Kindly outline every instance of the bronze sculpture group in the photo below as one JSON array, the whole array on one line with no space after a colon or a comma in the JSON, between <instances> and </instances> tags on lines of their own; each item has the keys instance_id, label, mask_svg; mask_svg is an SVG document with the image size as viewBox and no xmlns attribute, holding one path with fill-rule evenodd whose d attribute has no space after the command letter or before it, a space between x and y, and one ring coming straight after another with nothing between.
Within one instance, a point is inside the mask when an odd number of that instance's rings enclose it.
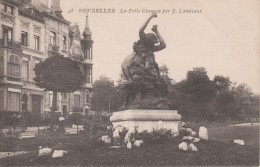
<instances>
[{"instance_id":1,"label":"bronze sculpture group","mask_svg":"<svg viewBox=\"0 0 260 167\"><path fill-rule=\"evenodd\" d=\"M166 48L166 45L157 28L157 25L154 25L152 28L153 33L144 34L144 31L151 19L157 17L157 13L152 13L150 17L146 21L140 29L139 32L139 40L133 44L133 51L131 55L127 56L124 60L122 64L122 70L127 82L125 86L126 92L126 99L123 108L151 108L148 106L156 104L156 107L152 106L150 107L160 108L160 104L164 108L167 100L159 100L155 98L160 96L160 90L166 86L160 76L159 68L157 62L156 64L154 53ZM150 104L143 104L148 103Z\"/></svg>"}]
</instances>

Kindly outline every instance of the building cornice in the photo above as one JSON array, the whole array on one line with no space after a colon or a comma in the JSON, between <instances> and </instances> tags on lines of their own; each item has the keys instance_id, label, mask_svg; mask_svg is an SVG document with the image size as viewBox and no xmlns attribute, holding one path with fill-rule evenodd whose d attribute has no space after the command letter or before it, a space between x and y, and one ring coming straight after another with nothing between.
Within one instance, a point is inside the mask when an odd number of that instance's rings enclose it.
<instances>
[{"instance_id":1,"label":"building cornice","mask_svg":"<svg viewBox=\"0 0 260 167\"><path fill-rule=\"evenodd\" d=\"M72 23L64 19L61 19L55 16L50 14L47 12L41 12L45 15L43 16L49 17L55 20L60 21L68 25L69 25L71 24Z\"/></svg>"},{"instance_id":2,"label":"building cornice","mask_svg":"<svg viewBox=\"0 0 260 167\"><path fill-rule=\"evenodd\" d=\"M44 24L44 20L31 15L28 13L21 10L19 10L19 15L23 16L38 22Z\"/></svg>"}]
</instances>

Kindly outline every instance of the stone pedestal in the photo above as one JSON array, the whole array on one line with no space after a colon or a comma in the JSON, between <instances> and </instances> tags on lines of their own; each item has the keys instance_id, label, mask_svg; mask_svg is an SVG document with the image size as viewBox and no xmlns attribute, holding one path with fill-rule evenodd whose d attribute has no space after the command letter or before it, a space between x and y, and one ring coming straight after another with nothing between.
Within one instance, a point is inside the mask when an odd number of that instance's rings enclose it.
<instances>
[{"instance_id":1,"label":"stone pedestal","mask_svg":"<svg viewBox=\"0 0 260 167\"><path fill-rule=\"evenodd\" d=\"M114 128L118 126L121 126L127 128L131 133L136 128L134 127L138 127L138 132L142 132L142 131L146 130L150 133L153 129L157 130L162 128L166 129L170 129L174 131L178 131L178 123L181 119L181 115L177 114L177 110L154 110L134 109L130 109L128 110L121 111L117 112L114 112L112 116L111 115L110 120L112 123Z\"/></svg>"}]
</instances>

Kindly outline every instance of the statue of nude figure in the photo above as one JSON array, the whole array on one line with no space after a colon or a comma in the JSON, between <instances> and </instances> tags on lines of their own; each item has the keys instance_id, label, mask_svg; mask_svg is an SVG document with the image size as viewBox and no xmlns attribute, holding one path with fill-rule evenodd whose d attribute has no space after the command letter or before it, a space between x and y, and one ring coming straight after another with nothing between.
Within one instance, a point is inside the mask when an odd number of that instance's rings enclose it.
<instances>
[{"instance_id":1,"label":"statue of nude figure","mask_svg":"<svg viewBox=\"0 0 260 167\"><path fill-rule=\"evenodd\" d=\"M144 64L145 68L147 68L153 70L153 68L158 68L158 66L156 62L155 61L154 54L152 53L157 52L167 47L163 39L158 31L157 26L158 25L154 25L152 29L152 30L154 33L145 34L144 31L146 28L148 24L153 17L157 18L157 14L156 13L152 13L151 15L146 21L140 29L139 32L139 36L140 40L134 44L134 51L128 56L124 59L122 65L121 65L123 73L126 79L131 82L132 80L132 76L130 73L129 68L132 61L135 57L136 55L141 54L143 58L144 56L145 58ZM137 49L135 49L137 43L141 43L144 47L141 51ZM159 41L159 45L154 45L158 43L158 39ZM158 72L159 69L154 69Z\"/></svg>"},{"instance_id":2,"label":"statue of nude figure","mask_svg":"<svg viewBox=\"0 0 260 167\"><path fill-rule=\"evenodd\" d=\"M149 70L149 71L153 76L154 78L158 79L160 76L159 69L158 65L155 60L154 53L166 48L166 45L157 28L157 25L155 25L151 28L154 33L151 33L145 34L144 31L152 18L156 18L157 14L153 12L150 16L142 26L139 31L139 37L140 39L136 42L134 43L133 48L133 52L128 56L124 59L122 65L121 65L123 73L129 84L133 81L133 76L130 71L132 61L137 61L143 67ZM129 99L130 97L135 98L133 94L133 92L127 92L125 104L124 103L125 106L129 105Z\"/></svg>"}]
</instances>

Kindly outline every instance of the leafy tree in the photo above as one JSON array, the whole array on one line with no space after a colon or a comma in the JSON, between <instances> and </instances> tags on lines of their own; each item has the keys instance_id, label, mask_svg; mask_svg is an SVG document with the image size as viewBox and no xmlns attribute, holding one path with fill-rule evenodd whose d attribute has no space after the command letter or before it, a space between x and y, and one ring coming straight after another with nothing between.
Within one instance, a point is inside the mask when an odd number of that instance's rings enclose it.
<instances>
[{"instance_id":1,"label":"leafy tree","mask_svg":"<svg viewBox=\"0 0 260 167\"><path fill-rule=\"evenodd\" d=\"M204 67L197 67L195 68L187 73L186 82L185 87L187 95L188 94L191 101L197 103L203 104L207 103L213 99L215 97L216 93L214 86L210 80Z\"/></svg>"},{"instance_id":2,"label":"leafy tree","mask_svg":"<svg viewBox=\"0 0 260 167\"><path fill-rule=\"evenodd\" d=\"M83 73L80 68L80 64L78 62L74 61L69 58L58 55L54 55L37 64L36 65L34 70L35 72L35 76L34 81L36 82L36 86L43 88L46 90L54 92L53 93L53 98L51 112L52 110L52 115L57 109L57 93L60 92L73 92L80 89L82 86L84 82L84 77ZM51 129L53 128L51 125Z\"/></svg>"},{"instance_id":3,"label":"leafy tree","mask_svg":"<svg viewBox=\"0 0 260 167\"><path fill-rule=\"evenodd\" d=\"M161 78L163 78L168 86L170 86L172 83L173 81L174 80L169 77L170 72L169 74L169 67L168 69L167 65L163 64L163 65L159 67L159 70Z\"/></svg>"},{"instance_id":4,"label":"leafy tree","mask_svg":"<svg viewBox=\"0 0 260 167\"><path fill-rule=\"evenodd\" d=\"M94 91L91 102L93 112L94 111L98 111L96 112L105 111L114 111L115 109L114 101L115 95L116 90L114 86L114 82L109 78L103 75L101 77L93 83L93 91Z\"/></svg>"},{"instance_id":5,"label":"leafy tree","mask_svg":"<svg viewBox=\"0 0 260 167\"><path fill-rule=\"evenodd\" d=\"M216 75L213 80L214 83L217 90L218 91L226 91L230 90L230 87L232 83L229 78L230 77L219 76L221 75Z\"/></svg>"},{"instance_id":6,"label":"leafy tree","mask_svg":"<svg viewBox=\"0 0 260 167\"><path fill-rule=\"evenodd\" d=\"M237 108L239 108L241 113L246 114L248 114L250 106L254 105L253 98L254 100L254 95L251 89L244 83L243 84L239 84L239 85L234 87L233 91L235 100L235 105L236 103Z\"/></svg>"},{"instance_id":7,"label":"leafy tree","mask_svg":"<svg viewBox=\"0 0 260 167\"><path fill-rule=\"evenodd\" d=\"M215 118L213 119L219 119L224 120L228 116L232 117L236 117L237 113L237 110L235 106L235 102L234 95L231 88L232 83L229 78L230 77L225 77L221 75L216 75L213 80L214 85L217 92L216 96L213 101L214 101L213 105L215 114L214 112Z\"/></svg>"},{"instance_id":8,"label":"leafy tree","mask_svg":"<svg viewBox=\"0 0 260 167\"><path fill-rule=\"evenodd\" d=\"M163 65L159 67L160 77L161 82L159 83L161 83L160 86L160 95L158 96L164 97L169 95L170 88L173 82L173 78L172 80L169 76L170 72L169 74L169 67L168 69L167 65L163 64Z\"/></svg>"},{"instance_id":9,"label":"leafy tree","mask_svg":"<svg viewBox=\"0 0 260 167\"><path fill-rule=\"evenodd\" d=\"M126 96L126 91L125 86L127 82L127 81L123 73L118 74L120 75L120 77L115 88L116 88L116 93L117 95L115 100L117 101L116 108L116 110L120 110L120 109L124 103Z\"/></svg>"},{"instance_id":10,"label":"leafy tree","mask_svg":"<svg viewBox=\"0 0 260 167\"><path fill-rule=\"evenodd\" d=\"M234 91L235 99L237 104L248 105L250 105L252 102L253 93L251 89L244 83L243 84L239 84L239 85L235 87L233 91Z\"/></svg>"}]
</instances>

